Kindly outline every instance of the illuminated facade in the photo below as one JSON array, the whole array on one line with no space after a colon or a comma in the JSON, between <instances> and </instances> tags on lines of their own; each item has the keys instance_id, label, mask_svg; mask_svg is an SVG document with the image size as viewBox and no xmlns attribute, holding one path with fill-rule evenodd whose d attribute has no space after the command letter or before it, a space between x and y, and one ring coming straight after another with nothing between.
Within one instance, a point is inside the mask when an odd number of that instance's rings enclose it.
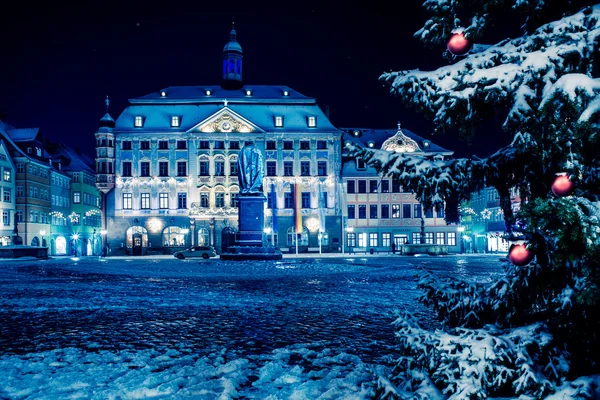
<instances>
[{"instance_id":1,"label":"illuminated facade","mask_svg":"<svg viewBox=\"0 0 600 400\"><path fill-rule=\"evenodd\" d=\"M240 149L251 141L263 152L265 163L264 195L269 199L265 206L266 239L285 251L295 246L296 237L293 233L294 214L291 183L301 182L303 229L299 243L302 250L318 249L320 238L323 251L338 251L341 244L341 213L339 196L341 160L340 131L332 125L313 99L305 96L285 86L244 85L242 79L242 51L233 30L223 52L223 80L221 85L169 87L129 101L129 105L114 123L107 113L96 135L96 169L98 173L97 187L105 193L107 242L114 254L138 254L169 253L190 245L214 245L220 253L223 234L237 229L237 197L239 193L237 159ZM278 221L277 228L273 235L273 211Z\"/></svg>"},{"instance_id":2,"label":"illuminated facade","mask_svg":"<svg viewBox=\"0 0 600 400\"><path fill-rule=\"evenodd\" d=\"M344 190L343 218L344 224L344 248L346 252L389 251L393 242L398 250L403 243L417 244L421 243L447 246L450 253L460 253L461 238L456 226L446 224L444 217L444 210L423 210L413 193L407 192L396 182L389 178L381 178L374 168L368 166L360 159L349 157L344 151L342 171ZM345 128L343 139L357 143L365 147L412 154L416 156L427 154L437 154L447 157L454 153L445 149L399 126L397 130L377 130L357 128Z\"/></svg>"}]
</instances>

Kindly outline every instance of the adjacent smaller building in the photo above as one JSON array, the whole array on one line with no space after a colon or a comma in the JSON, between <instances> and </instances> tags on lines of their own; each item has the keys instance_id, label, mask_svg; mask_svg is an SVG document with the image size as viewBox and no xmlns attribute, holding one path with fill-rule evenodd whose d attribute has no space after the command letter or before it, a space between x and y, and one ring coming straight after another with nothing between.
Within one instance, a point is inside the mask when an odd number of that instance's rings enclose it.
<instances>
[{"instance_id":1,"label":"adjacent smaller building","mask_svg":"<svg viewBox=\"0 0 600 400\"><path fill-rule=\"evenodd\" d=\"M14 177L15 168L4 140L0 139L0 208L2 219L2 223L0 227L0 246L5 246L13 244L14 229L15 201L15 175ZM0 130L4 129L0 120Z\"/></svg>"},{"instance_id":2,"label":"adjacent smaller building","mask_svg":"<svg viewBox=\"0 0 600 400\"><path fill-rule=\"evenodd\" d=\"M363 160L348 156L347 152L342 152L342 177L345 196L341 196L345 202L343 208L344 250L348 252L375 251L390 251L393 243L398 250L401 244L434 244L447 246L449 252L457 253L461 251L459 233L456 225L447 225L444 216L444 210L424 210L412 192L405 192L398 182L380 176L375 169L365 164ZM424 155L438 154L449 158L453 153L406 129L401 129L399 124L397 129L379 130L356 128L344 128L343 140L358 143L365 147L413 154L417 157Z\"/></svg>"}]
</instances>

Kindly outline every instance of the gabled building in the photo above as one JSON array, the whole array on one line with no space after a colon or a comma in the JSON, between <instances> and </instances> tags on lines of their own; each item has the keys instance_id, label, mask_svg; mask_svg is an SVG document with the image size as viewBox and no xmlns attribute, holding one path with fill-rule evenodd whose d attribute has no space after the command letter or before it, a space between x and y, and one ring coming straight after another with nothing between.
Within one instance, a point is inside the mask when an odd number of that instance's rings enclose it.
<instances>
[{"instance_id":1,"label":"gabled building","mask_svg":"<svg viewBox=\"0 0 600 400\"><path fill-rule=\"evenodd\" d=\"M98 256L102 254L102 243L103 239L101 235L102 222L101 201L101 192L96 186L96 175L94 169L94 160L79 151L60 143L54 150L52 156L54 165L65 175L69 182L68 191L61 187L57 187L56 201L61 210L58 210L67 218L66 233L61 221L57 220L55 226L57 243L62 242L64 236L68 234L70 254L80 256Z\"/></svg>"},{"instance_id":2,"label":"gabled building","mask_svg":"<svg viewBox=\"0 0 600 400\"><path fill-rule=\"evenodd\" d=\"M396 249L400 249L400 245L406 243L418 244L423 242L427 244L436 244L448 246L448 252L458 253L461 251L460 234L455 226L447 225L444 216L444 210L424 210L413 193L404 191L399 183L389 178L381 177L375 169L366 165L362 159L351 157L343 151L341 172L344 187L343 226L345 232L344 250L348 252L381 251L389 251L394 243ZM454 153L406 129L401 129L399 124L397 129L379 130L359 128L343 128L344 133L343 140L358 143L364 147L406 153L419 157L425 155L437 154L447 158Z\"/></svg>"},{"instance_id":3,"label":"gabled building","mask_svg":"<svg viewBox=\"0 0 600 400\"><path fill-rule=\"evenodd\" d=\"M23 244L35 246L47 246L47 235L50 231L50 214L51 210L50 193L50 171L52 167L49 163L43 144L44 140L38 128L17 128L7 125L5 141L12 159L15 166L15 177L16 229L18 233L16 240L19 244Z\"/></svg>"},{"instance_id":4,"label":"gabled building","mask_svg":"<svg viewBox=\"0 0 600 400\"><path fill-rule=\"evenodd\" d=\"M105 193L107 241L113 254L126 253L130 254L169 253L188 245L213 245L221 252L223 239L236 230L238 222L237 198L239 191L237 160L240 149L252 142L263 152L265 176L263 192L270 199L265 206L267 239L285 251L296 245L293 185L300 183L302 230L298 243L302 249L322 247L326 250L339 250L341 241L339 182L341 163L340 131L332 125L314 100L286 86L246 85L242 79L243 52L233 29L222 53L222 84L167 87L129 101L129 105L114 122L108 113L102 120L96 135L96 169L98 173L97 187Z\"/></svg>"}]
</instances>

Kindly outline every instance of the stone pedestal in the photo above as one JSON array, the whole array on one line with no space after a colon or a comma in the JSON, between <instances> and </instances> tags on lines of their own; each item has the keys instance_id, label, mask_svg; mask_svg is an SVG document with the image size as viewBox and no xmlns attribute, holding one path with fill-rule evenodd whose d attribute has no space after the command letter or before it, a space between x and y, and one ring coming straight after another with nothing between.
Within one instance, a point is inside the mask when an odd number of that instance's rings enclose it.
<instances>
[{"instance_id":1,"label":"stone pedestal","mask_svg":"<svg viewBox=\"0 0 600 400\"><path fill-rule=\"evenodd\" d=\"M249 260L277 260L282 259L282 254L279 250L272 247L266 247L263 243L264 215L264 204L266 200L265 196L260 192L255 194L242 194L238 197L239 203L238 207L239 213L239 230L235 245L228 248L227 252L222 253L219 257L223 260L234 260L238 261Z\"/></svg>"}]
</instances>

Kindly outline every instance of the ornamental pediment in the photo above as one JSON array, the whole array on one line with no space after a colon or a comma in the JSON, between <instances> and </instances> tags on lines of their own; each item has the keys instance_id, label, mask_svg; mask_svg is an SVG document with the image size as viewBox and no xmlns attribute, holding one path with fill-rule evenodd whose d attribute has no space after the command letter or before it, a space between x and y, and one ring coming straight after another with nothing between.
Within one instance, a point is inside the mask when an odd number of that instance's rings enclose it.
<instances>
[{"instance_id":1,"label":"ornamental pediment","mask_svg":"<svg viewBox=\"0 0 600 400\"><path fill-rule=\"evenodd\" d=\"M226 107L223 108L197 125L188 132L197 133L257 133L264 131L255 125L248 120L232 110Z\"/></svg>"}]
</instances>

